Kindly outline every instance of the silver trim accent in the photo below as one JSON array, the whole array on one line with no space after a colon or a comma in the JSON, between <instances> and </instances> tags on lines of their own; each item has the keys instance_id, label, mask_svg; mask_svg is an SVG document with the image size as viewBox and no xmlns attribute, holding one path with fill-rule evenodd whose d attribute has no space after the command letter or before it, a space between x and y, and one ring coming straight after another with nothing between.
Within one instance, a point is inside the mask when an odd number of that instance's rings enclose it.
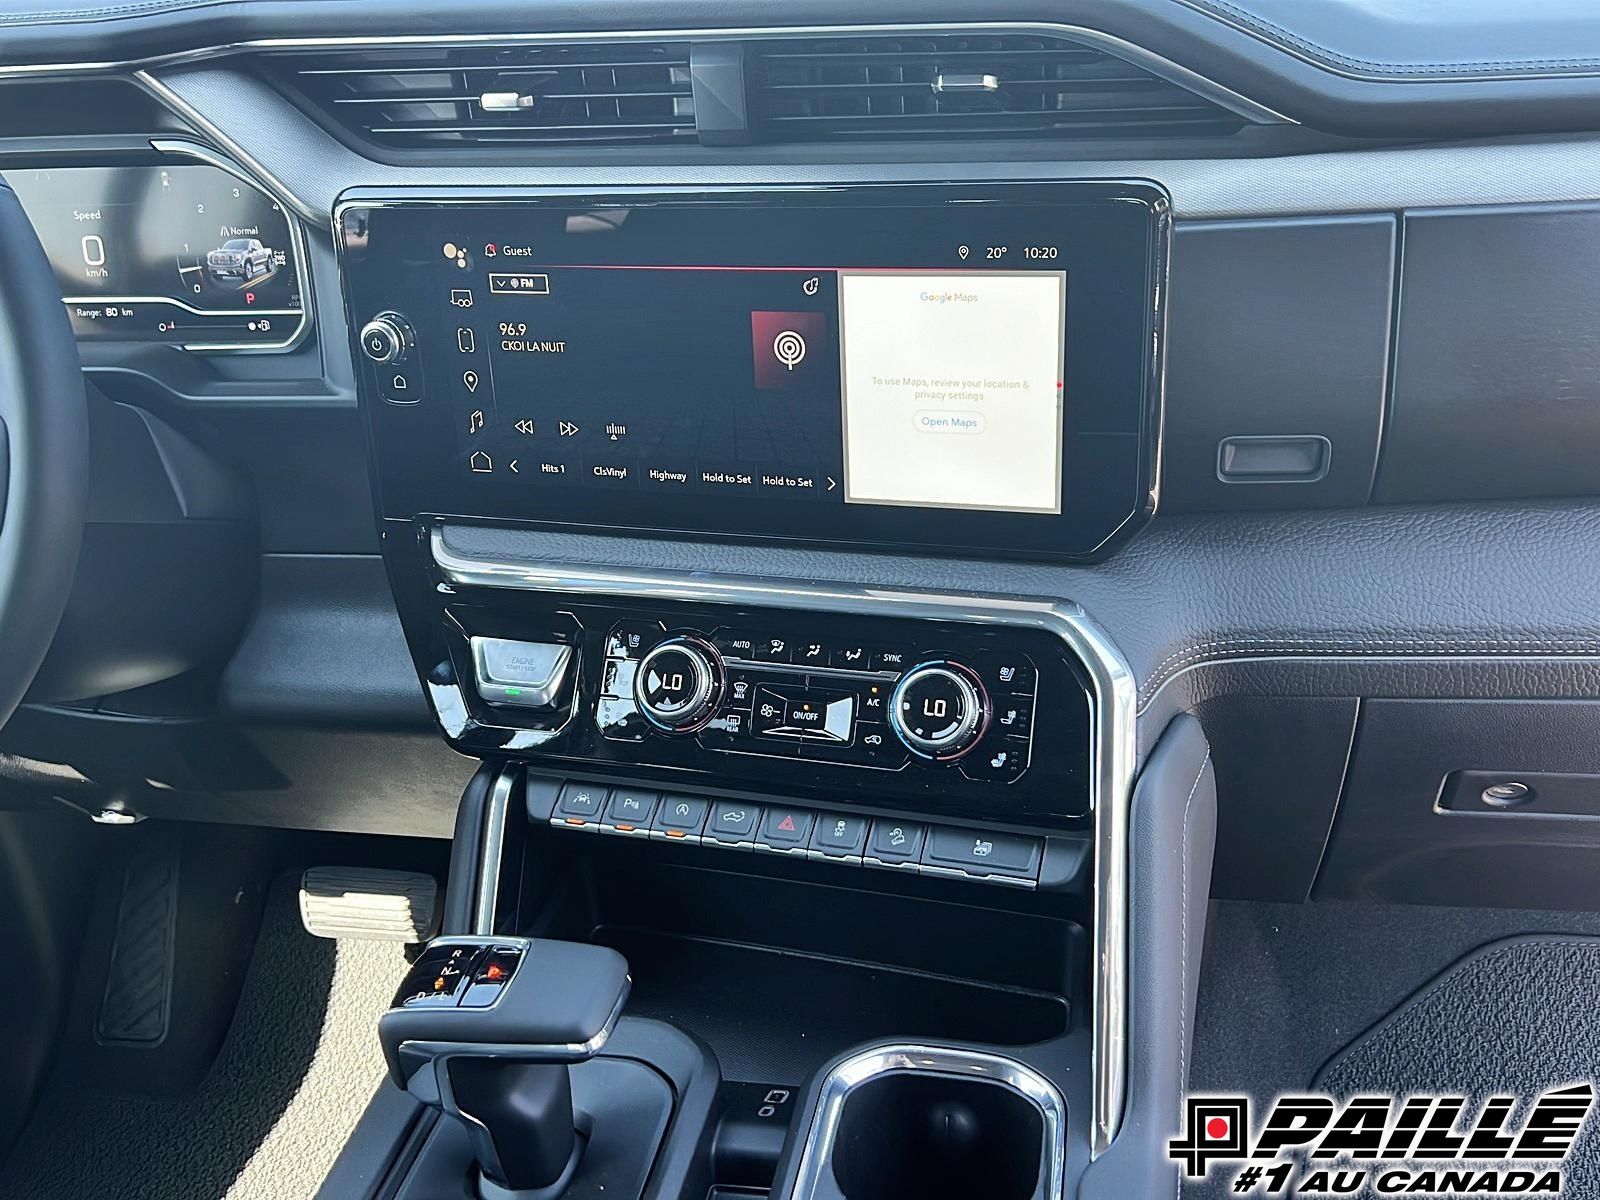
<instances>
[{"instance_id":1,"label":"silver trim accent","mask_svg":"<svg viewBox=\"0 0 1600 1200\"><path fill-rule=\"evenodd\" d=\"M165 84L145 71L136 71L131 78L160 102L220 145L231 159L199 144L178 139L152 139L152 146L158 149L169 143L194 147L194 157L201 157L220 165L237 160L232 170L248 180L317 228L332 228L325 213L309 205L247 150ZM302 302L309 320L312 289L306 278L302 278ZM304 237L294 221L289 221L296 239Z\"/></svg>"},{"instance_id":2,"label":"silver trim accent","mask_svg":"<svg viewBox=\"0 0 1600 1200\"><path fill-rule=\"evenodd\" d=\"M1000 80L993 74L952 74L948 76L941 74L935 77L931 85L933 92L941 94L983 94L997 92L1000 87Z\"/></svg>"},{"instance_id":3,"label":"silver trim accent","mask_svg":"<svg viewBox=\"0 0 1600 1200\"><path fill-rule=\"evenodd\" d=\"M463 35L388 35L255 39L204 47L173 54L136 59L78 63L0 65L0 77L132 73L148 78L149 69L190 64L251 51L410 46L444 46L647 40L676 42L856 36L890 36L977 33L1032 33L1069 38L1123 58L1259 124L1299 124L1295 120L1162 55L1121 38L1084 26L1055 22L956 22L765 27L758 26L634 31L595 30Z\"/></svg>"},{"instance_id":4,"label":"silver trim accent","mask_svg":"<svg viewBox=\"0 0 1600 1200\"><path fill-rule=\"evenodd\" d=\"M869 1081L889 1075L918 1072L965 1079L980 1079L1009 1088L1035 1104L1046 1126L1041 1166L1046 1176L1045 1196L1051 1200L1065 1197L1065 1140L1067 1121L1066 1104L1059 1089L1036 1070L1014 1059L970 1050L914 1044L892 1044L865 1050L836 1065L822 1082L807 1131L793 1190L782 1200L811 1200L831 1163L842 1112L851 1093Z\"/></svg>"},{"instance_id":5,"label":"silver trim accent","mask_svg":"<svg viewBox=\"0 0 1600 1200\"><path fill-rule=\"evenodd\" d=\"M403 358L409 348L405 330L387 313L383 313L368 321L359 331L358 340L366 357L371 361L381 364L396 362ZM382 354L374 354L366 345L366 338L375 332L385 340L386 345Z\"/></svg>"},{"instance_id":6,"label":"silver trim accent","mask_svg":"<svg viewBox=\"0 0 1600 1200\"><path fill-rule=\"evenodd\" d=\"M480 856L478 888L472 925L473 939L494 938L493 924L498 902L499 878L510 799L518 771L516 767L509 766L502 769L492 785L487 804L486 822Z\"/></svg>"},{"instance_id":7,"label":"silver trim accent","mask_svg":"<svg viewBox=\"0 0 1600 1200\"><path fill-rule=\"evenodd\" d=\"M264 182L271 177L262 172L258 176L232 158L198 142L182 138L152 138L149 145L159 153L194 159L218 168L239 179L277 203L283 209L289 230L301 300L300 322L288 338L281 341L256 343L183 344L181 349L201 353L275 353L288 351L298 346L311 329L314 313L314 288L304 230L295 215L301 213L303 207L288 189L275 181ZM241 310L241 312L258 311L271 314L290 313L294 310ZM181 301L174 301L182 307L189 308Z\"/></svg>"},{"instance_id":8,"label":"silver trim accent","mask_svg":"<svg viewBox=\"0 0 1600 1200\"><path fill-rule=\"evenodd\" d=\"M882 615L1034 628L1056 635L1081 659L1091 683L1093 730L1091 746L1090 797L1096 847L1096 884L1093 902L1094 994L1092 1041L1093 1097L1091 1152L1096 1157L1109 1147L1121 1124L1127 1091L1128 899L1129 812L1136 759L1136 679L1121 652L1078 605L1060 599L904 591L843 584L769 580L741 576L577 565L518 563L470 558L451 551L437 525L430 532L431 555L443 575L454 584L545 592L602 595L641 600L669 600Z\"/></svg>"},{"instance_id":9,"label":"silver trim accent","mask_svg":"<svg viewBox=\"0 0 1600 1200\"><path fill-rule=\"evenodd\" d=\"M534 107L536 100L535 96L514 91L501 91L499 92L483 92L478 99L479 107L486 112L500 112L515 111Z\"/></svg>"}]
</instances>

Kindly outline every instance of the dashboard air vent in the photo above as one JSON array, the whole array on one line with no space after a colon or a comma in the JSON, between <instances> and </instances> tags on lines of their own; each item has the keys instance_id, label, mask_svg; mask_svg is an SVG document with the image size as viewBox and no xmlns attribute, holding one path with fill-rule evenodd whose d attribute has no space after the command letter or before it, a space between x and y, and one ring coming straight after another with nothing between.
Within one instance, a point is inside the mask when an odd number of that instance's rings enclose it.
<instances>
[{"instance_id":1,"label":"dashboard air vent","mask_svg":"<svg viewBox=\"0 0 1600 1200\"><path fill-rule=\"evenodd\" d=\"M1245 118L1128 61L1082 43L1052 37L1016 34L942 35L773 40L756 49L753 124L760 123L763 139L784 141L877 140L925 136L1108 138L1227 136L1246 125Z\"/></svg>"},{"instance_id":2,"label":"dashboard air vent","mask_svg":"<svg viewBox=\"0 0 1600 1200\"><path fill-rule=\"evenodd\" d=\"M298 92L313 109L357 139L396 150L530 144L669 143L696 139L687 43L625 42L620 43L531 46L421 47L395 50L306 52L270 56L265 69Z\"/></svg>"}]
</instances>

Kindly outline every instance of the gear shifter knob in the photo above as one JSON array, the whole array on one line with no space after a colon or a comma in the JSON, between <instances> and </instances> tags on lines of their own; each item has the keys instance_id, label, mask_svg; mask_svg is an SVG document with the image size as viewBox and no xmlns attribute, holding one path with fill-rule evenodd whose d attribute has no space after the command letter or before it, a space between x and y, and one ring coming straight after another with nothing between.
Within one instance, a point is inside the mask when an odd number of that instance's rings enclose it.
<instances>
[{"instance_id":1,"label":"gear shifter knob","mask_svg":"<svg viewBox=\"0 0 1600 1200\"><path fill-rule=\"evenodd\" d=\"M547 940L450 936L435 939L420 954L379 1024L380 1037L393 1080L416 1098L466 1122L488 1196L557 1197L575 1169L587 1133L574 1123L568 1065L586 1060L600 1051L620 1016L630 987L626 961L613 951L598 946Z\"/></svg>"}]
</instances>

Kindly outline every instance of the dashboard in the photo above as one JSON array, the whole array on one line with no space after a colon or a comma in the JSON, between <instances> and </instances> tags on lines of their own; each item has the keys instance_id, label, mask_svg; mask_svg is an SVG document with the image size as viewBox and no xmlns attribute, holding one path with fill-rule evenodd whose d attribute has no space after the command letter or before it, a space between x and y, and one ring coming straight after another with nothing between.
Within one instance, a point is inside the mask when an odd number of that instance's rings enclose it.
<instances>
[{"instance_id":1,"label":"dashboard","mask_svg":"<svg viewBox=\"0 0 1600 1200\"><path fill-rule=\"evenodd\" d=\"M1106 0L1076 7L985 0L956 11L886 0L842 21L825 0L439 6L181 0L82 13L7 8L0 40L0 175L27 208L79 340L92 406L91 512L78 587L30 702L0 731L0 775L10 785L96 813L477 839L454 824L466 781L480 761L524 775L533 845L628 862L879 890L910 913L922 899L1074 924L1074 1172L1107 1148L1118 1120L1160 1088L1149 1011L1167 1011L1190 994L1167 949L1203 927L1182 871L1192 800L1211 765L1218 787L1214 896L1298 904L1310 898L1582 908L1600 840L1600 24L1573 6L1528 6L1515 31L1481 16L1490 6L1335 5L1344 23L1269 0ZM1172 774L1160 746L1201 741L1170 813L1135 804L1135 778ZM1175 1004L1127 1004L1154 976Z\"/></svg>"},{"instance_id":2,"label":"dashboard","mask_svg":"<svg viewBox=\"0 0 1600 1200\"><path fill-rule=\"evenodd\" d=\"M1574 545L1594 492L1600 296L1584 250L1600 240L1600 168L1583 74L1526 66L1519 80L1434 62L1425 79L1375 64L1350 74L1180 3L1109 4L1077 26L1055 13L991 5L949 23L889 11L844 27L805 7L780 31L756 5L717 28L675 19L623 28L561 9L532 30L492 4L467 5L450 33L407 15L385 34L351 27L353 9L307 0L293 33L186 9L81 22L10 13L0 79L0 169L45 240L107 426L98 441L158 480L154 493L108 469L91 536L107 572L76 630L102 661L41 693L12 736L70 746L79 767L162 806L181 793L256 808L256 790L214 770L170 789L150 748L87 761L74 707L117 712L164 746L177 714L215 730L302 729L404 736L433 780L460 776L436 729L480 752L543 733L544 717L478 693L472 638L518 640L515 622L445 600L435 545L527 575L564 563L1072 600L1098 620L1138 684L1138 755L1173 712L1201 710L1227 777L1218 886L1248 895L1304 897L1317 877L1348 770L1384 774L1351 758L1357 725L1388 695L1435 703L1472 729L1470 699L1506 695L1507 656L1534 698L1589 696L1579 660L1600 641ZM446 831L422 781L402 814L360 801L296 750L273 767L298 781L274 819L377 830ZM589 642L620 615L592 617L579 711L611 766L632 751L599 731L606 657ZM763 687L853 699L858 679L814 682L792 665L754 668ZM683 627L715 645L725 629L770 633L748 614L693 612ZM674 771L745 760L649 734ZM1351 55L1379 65L1405 35L1375 17ZM148 611L132 644L95 639L132 596ZM865 639L800 621L787 636L846 650ZM910 649L962 662L979 647L908 638ZM144 688L211 679L145 712ZM1377 860L1413 834L1384 820ZM1081 818L1084 791L1034 822ZM1080 678L1045 703L1094 701ZM1461 765L1440 745L1440 780ZM1526 37L1556 36L1532 13ZM1266 750L1300 746L1305 766Z\"/></svg>"},{"instance_id":3,"label":"dashboard","mask_svg":"<svg viewBox=\"0 0 1600 1200\"><path fill-rule=\"evenodd\" d=\"M662 7L648 25L552 9L536 28L492 3L466 5L448 33L414 13L375 33L346 5L305 0L295 31L177 5L95 21L9 12L0 80L0 168L46 242L106 425L98 440L159 485L106 469L92 534L99 597L73 628L101 661L42 691L18 750L69 744L81 770L162 806L185 794L256 810L270 771L243 787L219 769L152 790L175 716L227 731L372 733L370 766L386 771L382 736L403 736L434 781L462 769L437 736L444 696L458 745L481 750L540 735L542 718L477 694L472 637L517 641L517 629L447 602L434 545L526 575L568 563L1074 601L1102 625L1138 684L1137 754L1174 712L1202 711L1226 774L1221 889L1302 898L1317 878L1348 770L1384 777L1352 756L1356 726L1388 697L1436 703L1469 729L1474 697L1588 698L1581 658L1600 643L1575 545L1596 490L1599 295L1585 250L1600 240L1600 168L1584 71L1541 68L1532 44L1583 41L1546 14L1528 14L1529 62L1508 73L1463 68L1500 51L1434 56L1370 13L1348 68L1183 3L1108 3L1074 26L1052 11L989 4L949 22L886 7L853 26L804 4L780 30L753 4L711 28ZM400 814L358 800L296 750L272 764L293 786L275 819L386 831L446 829L422 782ZM79 712L150 721L134 745L88 763ZM767 622L698 611L683 626L708 641ZM134 596L145 612L133 643L87 637L114 624ZM798 621L788 636L847 650L862 638ZM650 734L676 770L700 770L700 751ZM977 648L909 638L912 650L962 661ZM1385 820L1373 857L1403 848L1411 832ZM1459 49L1486 33L1466 20L1439 33ZM585 674L584 716L610 694ZM1078 820L1084 792L1041 819ZM814 689L854 697L854 678ZM1440 779L1463 765L1440 746ZM1267 750L1298 745L1308 766Z\"/></svg>"}]
</instances>

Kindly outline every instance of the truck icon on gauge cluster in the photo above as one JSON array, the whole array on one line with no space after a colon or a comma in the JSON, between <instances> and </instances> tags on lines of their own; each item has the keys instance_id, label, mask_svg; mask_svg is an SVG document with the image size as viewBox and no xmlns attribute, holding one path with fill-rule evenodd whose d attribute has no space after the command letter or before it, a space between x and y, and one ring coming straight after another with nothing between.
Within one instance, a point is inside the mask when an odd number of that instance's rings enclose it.
<instances>
[{"instance_id":1,"label":"truck icon on gauge cluster","mask_svg":"<svg viewBox=\"0 0 1600 1200\"><path fill-rule=\"evenodd\" d=\"M235 277L247 281L270 274L274 268L274 252L256 238L234 238L227 241L206 255L206 272L219 281Z\"/></svg>"}]
</instances>

